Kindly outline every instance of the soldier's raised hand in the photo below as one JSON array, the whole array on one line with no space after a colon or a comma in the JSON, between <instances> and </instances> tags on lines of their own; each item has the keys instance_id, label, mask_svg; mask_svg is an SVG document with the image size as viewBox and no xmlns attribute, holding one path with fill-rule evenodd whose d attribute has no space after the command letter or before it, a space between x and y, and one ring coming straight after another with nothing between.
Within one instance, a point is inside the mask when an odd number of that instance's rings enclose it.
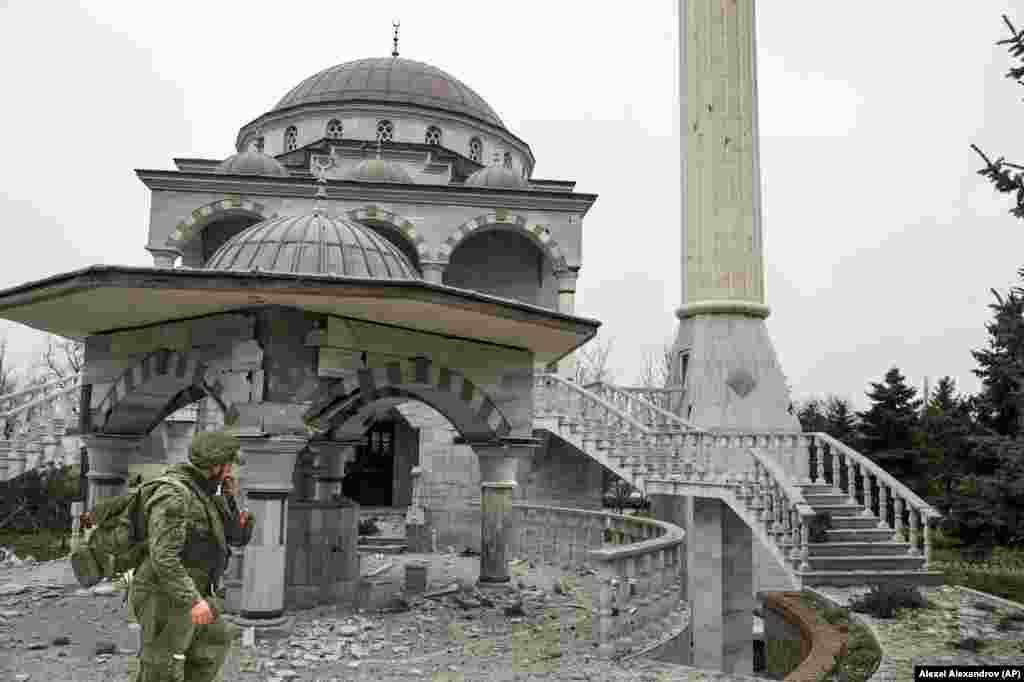
<instances>
[{"instance_id":1,"label":"soldier's raised hand","mask_svg":"<svg viewBox=\"0 0 1024 682\"><path fill-rule=\"evenodd\" d=\"M205 599L196 603L191 610L191 615L192 623L206 625L214 622L214 613Z\"/></svg>"}]
</instances>

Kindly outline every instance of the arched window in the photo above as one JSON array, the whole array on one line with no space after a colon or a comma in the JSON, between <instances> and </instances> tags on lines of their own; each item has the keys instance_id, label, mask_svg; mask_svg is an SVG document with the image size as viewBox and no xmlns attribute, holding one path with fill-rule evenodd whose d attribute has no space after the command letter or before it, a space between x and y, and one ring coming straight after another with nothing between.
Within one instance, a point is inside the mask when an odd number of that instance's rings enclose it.
<instances>
[{"instance_id":1,"label":"arched window","mask_svg":"<svg viewBox=\"0 0 1024 682\"><path fill-rule=\"evenodd\" d=\"M255 151L262 153L264 151L265 143L265 138L262 135L254 139L254 147Z\"/></svg>"},{"instance_id":2,"label":"arched window","mask_svg":"<svg viewBox=\"0 0 1024 682\"><path fill-rule=\"evenodd\" d=\"M380 120L377 125L377 142L393 142L393 124L387 120Z\"/></svg>"},{"instance_id":3,"label":"arched window","mask_svg":"<svg viewBox=\"0 0 1024 682\"><path fill-rule=\"evenodd\" d=\"M483 154L483 148L481 140L474 136L469 143L469 158L478 163L482 162Z\"/></svg>"},{"instance_id":4,"label":"arched window","mask_svg":"<svg viewBox=\"0 0 1024 682\"><path fill-rule=\"evenodd\" d=\"M431 126L426 129L425 142L428 145L441 145L442 132L437 126Z\"/></svg>"},{"instance_id":5,"label":"arched window","mask_svg":"<svg viewBox=\"0 0 1024 682\"><path fill-rule=\"evenodd\" d=\"M679 353L678 376L678 383L685 386L690 355L690 350L684 350Z\"/></svg>"},{"instance_id":6,"label":"arched window","mask_svg":"<svg viewBox=\"0 0 1024 682\"><path fill-rule=\"evenodd\" d=\"M297 128L294 126L289 126L286 130L284 136L284 149L286 152L291 151L297 148Z\"/></svg>"},{"instance_id":7,"label":"arched window","mask_svg":"<svg viewBox=\"0 0 1024 682\"><path fill-rule=\"evenodd\" d=\"M511 169L513 167L512 160L512 156L510 152L504 152L504 166Z\"/></svg>"},{"instance_id":8,"label":"arched window","mask_svg":"<svg viewBox=\"0 0 1024 682\"><path fill-rule=\"evenodd\" d=\"M343 135L343 126L340 120L336 119L332 119L327 123L326 130L326 137L332 139L342 139Z\"/></svg>"}]
</instances>

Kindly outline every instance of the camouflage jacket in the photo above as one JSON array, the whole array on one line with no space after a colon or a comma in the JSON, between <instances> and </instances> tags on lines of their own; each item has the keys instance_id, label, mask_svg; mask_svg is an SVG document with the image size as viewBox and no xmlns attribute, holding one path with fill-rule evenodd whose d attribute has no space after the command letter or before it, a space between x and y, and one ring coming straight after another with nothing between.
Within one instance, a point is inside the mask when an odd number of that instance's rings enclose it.
<instances>
[{"instance_id":1,"label":"camouflage jacket","mask_svg":"<svg viewBox=\"0 0 1024 682\"><path fill-rule=\"evenodd\" d=\"M222 496L204 494L202 500L192 489L187 496L178 487L166 483L149 485L143 493L143 506L147 523L148 554L134 574L133 588L159 590L184 607L190 607L213 591L226 567L229 556L228 545L239 547L249 543L253 526L251 521L244 530L240 527L238 516ZM189 463L170 466L164 475L178 478L188 485L190 480L204 490L211 486L203 472Z\"/></svg>"}]
</instances>

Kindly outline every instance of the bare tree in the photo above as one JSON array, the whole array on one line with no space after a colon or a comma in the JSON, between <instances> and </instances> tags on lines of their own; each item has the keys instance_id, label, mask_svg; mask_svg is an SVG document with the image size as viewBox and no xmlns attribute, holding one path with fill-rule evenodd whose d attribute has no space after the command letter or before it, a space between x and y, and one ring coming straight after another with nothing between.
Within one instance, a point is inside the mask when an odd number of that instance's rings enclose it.
<instances>
[{"instance_id":1,"label":"bare tree","mask_svg":"<svg viewBox=\"0 0 1024 682\"><path fill-rule=\"evenodd\" d=\"M577 385L584 386L591 383L600 382L611 382L613 378L613 372L608 365L609 357L614 340L601 338L599 333L577 352L576 379Z\"/></svg>"},{"instance_id":2,"label":"bare tree","mask_svg":"<svg viewBox=\"0 0 1024 682\"><path fill-rule=\"evenodd\" d=\"M47 347L36 365L37 369L41 372L40 380L44 382L52 381L76 375L80 372L84 365L84 343L61 337L50 335L47 341Z\"/></svg>"},{"instance_id":3,"label":"bare tree","mask_svg":"<svg viewBox=\"0 0 1024 682\"><path fill-rule=\"evenodd\" d=\"M666 388L670 385L672 378L673 342L667 341L659 352L650 352L645 354L643 366L637 380L638 385L648 389L659 388Z\"/></svg>"}]
</instances>

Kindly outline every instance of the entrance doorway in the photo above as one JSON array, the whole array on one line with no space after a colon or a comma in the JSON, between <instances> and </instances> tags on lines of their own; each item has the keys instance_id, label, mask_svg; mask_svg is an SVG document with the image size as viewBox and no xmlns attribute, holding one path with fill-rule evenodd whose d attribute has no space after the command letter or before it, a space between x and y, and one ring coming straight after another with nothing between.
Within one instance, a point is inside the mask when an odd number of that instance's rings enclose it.
<instances>
[{"instance_id":1,"label":"entrance doorway","mask_svg":"<svg viewBox=\"0 0 1024 682\"><path fill-rule=\"evenodd\" d=\"M391 419L382 419L375 422L366 433L365 443L357 447L355 459L347 464L342 486L344 495L364 506L386 507L393 505L393 491L395 452L395 438L396 422Z\"/></svg>"}]
</instances>

